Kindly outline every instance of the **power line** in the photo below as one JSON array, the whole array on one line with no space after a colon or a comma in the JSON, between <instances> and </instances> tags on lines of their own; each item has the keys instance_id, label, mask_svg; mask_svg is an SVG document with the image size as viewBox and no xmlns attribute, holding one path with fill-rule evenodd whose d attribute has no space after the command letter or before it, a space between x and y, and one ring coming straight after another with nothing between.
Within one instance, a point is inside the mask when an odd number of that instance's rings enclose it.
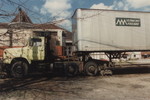
<instances>
[{"instance_id":1,"label":"power line","mask_svg":"<svg viewBox=\"0 0 150 100\"><path fill-rule=\"evenodd\" d=\"M34 13L35 14L40 15L40 14L24 6L24 4L20 4L11 0L7 0L14 4L24 8L25 9L29 11Z\"/></svg>"},{"instance_id":2,"label":"power line","mask_svg":"<svg viewBox=\"0 0 150 100\"><path fill-rule=\"evenodd\" d=\"M17 14L1 14L0 12L0 16L15 16Z\"/></svg>"}]
</instances>

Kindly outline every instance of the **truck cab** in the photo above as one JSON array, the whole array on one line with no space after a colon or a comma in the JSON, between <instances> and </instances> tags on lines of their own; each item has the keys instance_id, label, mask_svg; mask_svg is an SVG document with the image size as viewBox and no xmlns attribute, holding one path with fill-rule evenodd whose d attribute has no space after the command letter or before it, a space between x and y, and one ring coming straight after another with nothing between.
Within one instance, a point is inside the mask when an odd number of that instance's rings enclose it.
<instances>
[{"instance_id":1,"label":"truck cab","mask_svg":"<svg viewBox=\"0 0 150 100\"><path fill-rule=\"evenodd\" d=\"M54 34L50 34L52 35L42 35L31 37L29 39L27 45L19 48L9 48L4 50L3 57L3 62L5 66L4 66L7 72L9 72L11 76L18 78L20 78L26 76L30 70L30 69L34 69L32 70L39 68L51 70L58 69L58 70L62 69L63 71L65 68L65 72L69 75L76 74L78 71L77 64L73 61L66 61L66 58L64 54L63 56L63 46L59 45L63 43L59 43L62 42L58 40L56 35Z\"/></svg>"},{"instance_id":2,"label":"truck cab","mask_svg":"<svg viewBox=\"0 0 150 100\"><path fill-rule=\"evenodd\" d=\"M31 37L28 42L26 46L18 48L9 48L4 50L3 57L3 63L6 65L3 67L8 67L5 69L9 70L10 74L15 77L21 77L25 76L28 72L29 65L31 65L34 61L38 62L40 61L44 61L46 57L45 56L46 52L45 54L45 38L43 37Z\"/></svg>"},{"instance_id":3,"label":"truck cab","mask_svg":"<svg viewBox=\"0 0 150 100\"><path fill-rule=\"evenodd\" d=\"M6 64L10 64L12 63L14 59L26 59L26 62L27 60L30 65L31 61L38 60L44 60L45 52L44 53L45 49L45 41L44 37L33 37L31 38L30 38L26 46L19 48L9 48L4 50L3 57L4 60L2 61Z\"/></svg>"}]
</instances>

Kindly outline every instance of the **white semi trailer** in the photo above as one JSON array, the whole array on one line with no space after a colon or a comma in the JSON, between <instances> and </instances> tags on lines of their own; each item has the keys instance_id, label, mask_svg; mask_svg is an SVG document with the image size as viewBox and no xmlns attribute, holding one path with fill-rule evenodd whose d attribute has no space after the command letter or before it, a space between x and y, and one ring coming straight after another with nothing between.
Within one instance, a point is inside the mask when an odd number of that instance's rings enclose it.
<instances>
[{"instance_id":1,"label":"white semi trailer","mask_svg":"<svg viewBox=\"0 0 150 100\"><path fill-rule=\"evenodd\" d=\"M106 10L98 9L77 9L74 14L72 18L73 18L73 22L72 20L74 39L75 51L80 52L102 52L106 53L109 57L110 58L121 57L122 52L137 51L149 51L150 49L150 13L148 12L127 11Z\"/></svg>"},{"instance_id":2,"label":"white semi trailer","mask_svg":"<svg viewBox=\"0 0 150 100\"><path fill-rule=\"evenodd\" d=\"M73 16L73 23L74 45L75 45L77 49L75 50L80 51L105 51L103 52L110 51L131 51L150 50L150 13L148 12L141 12L121 11L107 10L93 9L77 9Z\"/></svg>"}]
</instances>

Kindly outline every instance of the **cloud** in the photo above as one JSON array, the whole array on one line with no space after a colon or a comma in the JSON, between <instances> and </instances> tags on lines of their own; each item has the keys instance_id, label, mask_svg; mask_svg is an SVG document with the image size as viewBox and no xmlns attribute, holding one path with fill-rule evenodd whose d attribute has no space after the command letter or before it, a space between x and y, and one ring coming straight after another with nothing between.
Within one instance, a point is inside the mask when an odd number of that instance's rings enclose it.
<instances>
[{"instance_id":1,"label":"cloud","mask_svg":"<svg viewBox=\"0 0 150 100\"><path fill-rule=\"evenodd\" d=\"M35 11L39 11L39 8L37 6L33 6L33 8Z\"/></svg>"},{"instance_id":2,"label":"cloud","mask_svg":"<svg viewBox=\"0 0 150 100\"><path fill-rule=\"evenodd\" d=\"M114 1L112 5L105 5L104 3L94 4L89 8L94 9L112 9L116 10L123 9L127 9L126 5L128 4L124 4L126 3L124 1L120 1L118 2L117 0L115 1Z\"/></svg>"},{"instance_id":3,"label":"cloud","mask_svg":"<svg viewBox=\"0 0 150 100\"><path fill-rule=\"evenodd\" d=\"M118 2L118 7L120 8L124 6L124 3L122 2Z\"/></svg>"},{"instance_id":4,"label":"cloud","mask_svg":"<svg viewBox=\"0 0 150 100\"><path fill-rule=\"evenodd\" d=\"M72 14L70 10L72 8L71 4L71 0L45 0L45 2L40 11L41 14L45 15L49 14L52 19L51 20L51 21L64 19L72 16L70 15ZM58 24L61 24L63 26L67 26L65 25L70 26L71 29L71 24L70 20L64 20L64 22ZM67 25L68 24L70 25Z\"/></svg>"},{"instance_id":5,"label":"cloud","mask_svg":"<svg viewBox=\"0 0 150 100\"><path fill-rule=\"evenodd\" d=\"M117 10L129 10L130 8L130 4L125 0L116 1L118 0L114 1L112 5L111 4L112 8L112 9Z\"/></svg>"},{"instance_id":6,"label":"cloud","mask_svg":"<svg viewBox=\"0 0 150 100\"><path fill-rule=\"evenodd\" d=\"M95 9L112 9L112 7L111 6L107 6L102 3L98 3L100 4L95 4L90 7L90 8Z\"/></svg>"},{"instance_id":7,"label":"cloud","mask_svg":"<svg viewBox=\"0 0 150 100\"><path fill-rule=\"evenodd\" d=\"M150 1L148 0L116 0L111 4L113 5L106 5L102 3L97 4L93 4L91 7L91 8L98 9L107 9L122 10L139 10L148 11L150 8Z\"/></svg>"},{"instance_id":8,"label":"cloud","mask_svg":"<svg viewBox=\"0 0 150 100\"><path fill-rule=\"evenodd\" d=\"M150 0L126 0L130 5L132 7L136 9L138 8L149 7L150 7Z\"/></svg>"},{"instance_id":9,"label":"cloud","mask_svg":"<svg viewBox=\"0 0 150 100\"><path fill-rule=\"evenodd\" d=\"M69 11L68 11L71 7L70 0L46 0L44 5L42 6L41 13L45 14L46 13L50 13L52 17L53 16L56 16L60 13L64 12L68 14Z\"/></svg>"}]
</instances>

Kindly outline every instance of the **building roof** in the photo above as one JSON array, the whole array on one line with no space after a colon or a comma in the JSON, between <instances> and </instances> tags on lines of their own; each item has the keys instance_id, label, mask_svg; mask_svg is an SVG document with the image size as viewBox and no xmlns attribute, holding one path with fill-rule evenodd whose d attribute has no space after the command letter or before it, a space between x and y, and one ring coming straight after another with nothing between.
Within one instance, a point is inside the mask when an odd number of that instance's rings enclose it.
<instances>
[{"instance_id":1,"label":"building roof","mask_svg":"<svg viewBox=\"0 0 150 100\"><path fill-rule=\"evenodd\" d=\"M45 23L46 24L30 24L34 27L30 27L33 29L60 29L66 31L68 33L70 32L68 31L67 30L62 28L58 26L53 24L49 24ZM3 29L7 29L9 27L10 23L0 23L0 29L5 28Z\"/></svg>"},{"instance_id":2,"label":"building roof","mask_svg":"<svg viewBox=\"0 0 150 100\"><path fill-rule=\"evenodd\" d=\"M19 12L16 16L11 22L19 22L32 23L31 19L30 19L26 13L27 12L25 12L20 8L19 7Z\"/></svg>"},{"instance_id":3,"label":"building roof","mask_svg":"<svg viewBox=\"0 0 150 100\"><path fill-rule=\"evenodd\" d=\"M8 23L0 23L0 29L7 29L9 27Z\"/></svg>"},{"instance_id":4,"label":"building roof","mask_svg":"<svg viewBox=\"0 0 150 100\"><path fill-rule=\"evenodd\" d=\"M64 30L64 29L60 27L53 24L49 24L45 23L46 24L33 24L33 28L36 29L60 29Z\"/></svg>"}]
</instances>

